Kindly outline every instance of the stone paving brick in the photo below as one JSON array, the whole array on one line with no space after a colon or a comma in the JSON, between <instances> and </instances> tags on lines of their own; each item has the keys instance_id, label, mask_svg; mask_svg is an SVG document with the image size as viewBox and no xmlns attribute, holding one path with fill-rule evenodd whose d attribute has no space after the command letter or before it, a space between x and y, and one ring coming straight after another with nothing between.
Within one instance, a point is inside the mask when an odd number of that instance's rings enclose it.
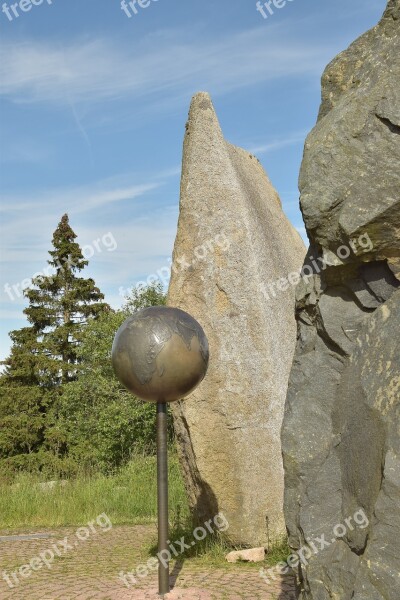
<instances>
[{"instance_id":1,"label":"stone paving brick","mask_svg":"<svg viewBox=\"0 0 400 600\"><path fill-rule=\"evenodd\" d=\"M137 584L129 588L119 579L119 573L131 571L149 559L148 550L155 534L155 527L150 525L114 527L107 531L97 527L86 540L78 539L75 528L64 528L43 532L48 536L34 539L8 539L3 536L38 533L33 531L15 532L0 531L0 568L0 600L157 600L157 573L152 571L146 578L137 578ZM171 594L166 600L296 600L294 578L286 576L268 585L259 577L257 568L244 565L230 564L223 568L208 568L195 560L182 560L171 564L171 584L173 588ZM24 570L25 577L21 575L19 568L42 554L48 560L48 564L30 571Z\"/></svg>"}]
</instances>

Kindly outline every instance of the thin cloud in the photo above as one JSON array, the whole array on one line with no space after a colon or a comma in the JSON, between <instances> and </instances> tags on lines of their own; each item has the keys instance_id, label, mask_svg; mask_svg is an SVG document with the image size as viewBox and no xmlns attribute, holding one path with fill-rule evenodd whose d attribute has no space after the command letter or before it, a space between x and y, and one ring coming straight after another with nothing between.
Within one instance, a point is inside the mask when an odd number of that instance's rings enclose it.
<instances>
[{"instance_id":1,"label":"thin cloud","mask_svg":"<svg viewBox=\"0 0 400 600\"><path fill-rule=\"evenodd\" d=\"M291 135L276 139L266 144L250 147L249 151L254 154L261 154L286 147L288 147L300 143L304 143L306 137L308 133L307 131L300 131L302 132L294 133Z\"/></svg>"},{"instance_id":2,"label":"thin cloud","mask_svg":"<svg viewBox=\"0 0 400 600\"><path fill-rule=\"evenodd\" d=\"M102 185L92 185L77 187L66 189L56 189L44 191L39 190L27 200L26 196L5 196L0 203L0 212L11 214L24 212L28 210L32 210L32 205L36 208L44 209L51 206L54 213L54 207L58 207L63 211L67 206L69 213L74 214L82 213L93 210L106 205L123 201L136 199L143 196L148 192L160 188L163 182L153 182L139 185L133 185L126 187L117 187L110 189L104 189Z\"/></svg>"},{"instance_id":3,"label":"thin cloud","mask_svg":"<svg viewBox=\"0 0 400 600\"><path fill-rule=\"evenodd\" d=\"M169 264L166 259L171 256L176 229L176 216L160 208L153 221L143 225L132 218L123 225L110 225L104 228L98 225L93 227L81 226L71 218L71 224L77 235L77 240L82 248L89 246L93 247L93 254L90 258L86 276L92 276L102 290L116 294L120 285L132 286L136 280L144 278ZM11 289L13 310L15 302L22 306L27 303L20 294L21 281L29 280L37 273L43 272L47 265L48 256L47 252L50 246L51 233L56 227L53 218L44 233L42 229L39 243L32 249L32 238L35 234L30 231L28 222L22 224L19 239L23 239L23 245L8 249L7 256L2 267L2 285L0 289L0 297L6 303L10 303L10 297L5 286ZM115 245L111 248L103 240L111 235ZM93 243L94 239L98 242L97 250ZM19 286L16 292L14 286Z\"/></svg>"},{"instance_id":4,"label":"thin cloud","mask_svg":"<svg viewBox=\"0 0 400 600\"><path fill-rule=\"evenodd\" d=\"M23 137L17 141L12 139L7 145L7 152L3 148L0 154L0 163L3 164L16 163L20 164L22 163L34 165L39 165L45 163L49 163L52 159L52 149L41 142L35 141L26 137Z\"/></svg>"},{"instance_id":5,"label":"thin cloud","mask_svg":"<svg viewBox=\"0 0 400 600\"><path fill-rule=\"evenodd\" d=\"M329 52L325 43L318 46L314 44L307 45L286 35L282 36L279 27L270 27L267 31L264 27L226 36L217 41L200 39L186 40L174 30L150 35L141 42L142 52L139 57L134 50L105 39L74 41L62 48L56 43L32 41L17 44L7 41L3 42L3 51L8 60L0 64L1 95L13 101L21 103L44 102L64 106L66 101L96 103L152 95L163 103L201 87L212 89L214 93L222 93L254 84L279 78L320 72L321 66Z\"/></svg>"},{"instance_id":6,"label":"thin cloud","mask_svg":"<svg viewBox=\"0 0 400 600\"><path fill-rule=\"evenodd\" d=\"M0 211L4 214L2 232L2 251L0 255L0 261L11 273L13 268L18 265L17 271L26 272L26 265L37 264L46 257L44 250L47 246L60 216L67 210L70 216L74 229L81 222L82 214L85 222L85 213L99 213L99 209L130 200L136 200L131 206L129 218L135 219L135 226L145 230L147 218L135 218L135 206L141 211L147 194L163 186L169 178L176 177L179 171L175 166L150 176L147 182L133 184L125 175L117 176L90 184L45 190L39 189L29 195L4 195L0 204ZM170 205L159 207L170 218L174 218ZM85 243L91 243L91 231L85 227ZM149 230L141 241L150 240ZM139 231L135 231L135 240L140 238ZM128 230L124 228L124 234L129 238ZM13 278L20 278L15 272ZM96 225L98 234L100 225ZM158 239L165 239L162 234ZM148 229L155 228L150 224ZM114 230L120 229L114 226Z\"/></svg>"}]
</instances>

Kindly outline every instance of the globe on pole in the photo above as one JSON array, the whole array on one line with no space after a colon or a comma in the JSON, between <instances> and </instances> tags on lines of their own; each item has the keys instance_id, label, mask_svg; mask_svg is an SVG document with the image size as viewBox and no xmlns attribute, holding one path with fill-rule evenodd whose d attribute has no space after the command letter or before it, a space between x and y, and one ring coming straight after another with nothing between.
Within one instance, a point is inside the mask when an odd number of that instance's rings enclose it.
<instances>
[{"instance_id":1,"label":"globe on pole","mask_svg":"<svg viewBox=\"0 0 400 600\"><path fill-rule=\"evenodd\" d=\"M144 309L127 318L116 333L112 349L112 364L117 377L130 392L142 400L154 402L172 402L183 398L192 392L203 379L207 371L209 356L208 342L202 327L191 315L177 308L157 306Z\"/></svg>"}]
</instances>

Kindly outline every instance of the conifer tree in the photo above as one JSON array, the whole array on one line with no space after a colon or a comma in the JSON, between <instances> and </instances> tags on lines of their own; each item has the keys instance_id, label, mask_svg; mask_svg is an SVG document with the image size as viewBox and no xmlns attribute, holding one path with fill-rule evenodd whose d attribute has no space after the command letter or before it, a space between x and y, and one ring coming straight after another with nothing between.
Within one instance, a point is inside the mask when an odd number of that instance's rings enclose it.
<instances>
[{"instance_id":1,"label":"conifer tree","mask_svg":"<svg viewBox=\"0 0 400 600\"><path fill-rule=\"evenodd\" d=\"M6 363L6 369L0 379L0 458L6 458L11 456L28 455L38 450L43 437L45 406L49 400L49 393L47 389L39 385L37 361L37 341L33 328L26 327L10 333L13 343L10 356Z\"/></svg>"},{"instance_id":2,"label":"conifer tree","mask_svg":"<svg viewBox=\"0 0 400 600\"><path fill-rule=\"evenodd\" d=\"M76 275L88 265L77 242L76 235L70 226L67 213L65 213L54 233L52 243L54 248L49 253L52 259L47 262L55 271L53 275L37 277L33 282L34 286L24 292L30 303L24 312L41 342L41 350L43 371L42 380L44 384L65 383L75 378L77 359L76 348L83 330L89 319L108 309L108 305L103 302L104 296L96 286L92 278L85 279Z\"/></svg>"},{"instance_id":3,"label":"conifer tree","mask_svg":"<svg viewBox=\"0 0 400 600\"><path fill-rule=\"evenodd\" d=\"M31 325L9 333L13 343L10 356L5 362L5 370L0 379L0 457L8 457L36 452L51 438L54 442L56 426L51 410L62 393L63 385L75 379L78 366L77 346L88 322L109 308L93 279L80 277L79 273L88 265L76 240L76 235L70 226L68 215L64 214L54 234L52 242L53 248L49 253L51 258L48 262L53 273L33 278L32 286L23 293L30 302L24 312ZM56 440L52 447L61 452L60 440Z\"/></svg>"}]
</instances>

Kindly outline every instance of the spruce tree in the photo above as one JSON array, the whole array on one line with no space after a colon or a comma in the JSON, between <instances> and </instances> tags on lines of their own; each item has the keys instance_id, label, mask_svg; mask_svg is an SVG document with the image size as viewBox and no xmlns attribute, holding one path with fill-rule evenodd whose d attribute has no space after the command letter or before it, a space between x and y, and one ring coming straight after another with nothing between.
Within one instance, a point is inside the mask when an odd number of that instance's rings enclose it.
<instances>
[{"instance_id":1,"label":"spruce tree","mask_svg":"<svg viewBox=\"0 0 400 600\"><path fill-rule=\"evenodd\" d=\"M6 368L0 379L0 459L21 455L29 455L37 451L43 439L45 407L49 399L49 393L47 389L39 385L39 372L37 364L37 341L33 328L26 327L10 333L13 343L9 359L5 362ZM18 463L13 466L18 467Z\"/></svg>"},{"instance_id":2,"label":"spruce tree","mask_svg":"<svg viewBox=\"0 0 400 600\"><path fill-rule=\"evenodd\" d=\"M96 286L92 278L85 279L76 275L89 264L83 255L80 246L75 240L77 236L70 226L67 213L65 213L54 233L52 243L54 248L49 253L52 258L48 262L55 272L49 276L41 276L33 280L34 287L26 290L25 294L29 301L29 306L23 311L38 334L42 344L41 350L44 370L42 376L44 384L66 383L76 377L77 356L76 348L82 333L89 319L108 309L108 305L103 302L104 296Z\"/></svg>"},{"instance_id":3,"label":"spruce tree","mask_svg":"<svg viewBox=\"0 0 400 600\"><path fill-rule=\"evenodd\" d=\"M31 325L9 333L13 343L10 356L5 362L6 368L0 379L0 458L33 453L49 447L55 454L62 454L62 434L57 433L57 412L54 408L62 395L63 386L76 378L78 363L77 346L88 322L110 308L104 301L104 296L91 278L86 279L77 275L88 265L76 240L76 235L70 226L68 215L64 214L54 234L52 242L53 248L49 253L51 258L48 262L53 272L49 275L36 277L32 282L32 286L23 292L30 303L24 312Z\"/></svg>"}]
</instances>

